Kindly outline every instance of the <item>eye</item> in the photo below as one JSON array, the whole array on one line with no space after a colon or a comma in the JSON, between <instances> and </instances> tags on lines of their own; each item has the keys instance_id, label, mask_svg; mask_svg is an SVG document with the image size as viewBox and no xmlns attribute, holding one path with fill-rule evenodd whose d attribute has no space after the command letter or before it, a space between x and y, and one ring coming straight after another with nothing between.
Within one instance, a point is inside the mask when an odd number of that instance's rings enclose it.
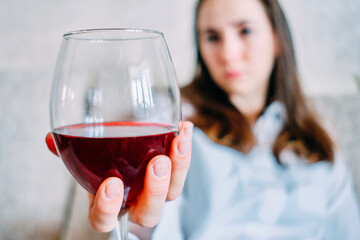
<instances>
[{"instance_id":1,"label":"eye","mask_svg":"<svg viewBox=\"0 0 360 240\"><path fill-rule=\"evenodd\" d=\"M240 34L243 35L247 35L251 34L252 31L251 30L249 27L245 27L241 29L240 30Z\"/></svg>"},{"instance_id":2,"label":"eye","mask_svg":"<svg viewBox=\"0 0 360 240\"><path fill-rule=\"evenodd\" d=\"M209 34L206 38L208 42L216 42L220 40L218 39L220 39L218 35L214 34Z\"/></svg>"}]
</instances>

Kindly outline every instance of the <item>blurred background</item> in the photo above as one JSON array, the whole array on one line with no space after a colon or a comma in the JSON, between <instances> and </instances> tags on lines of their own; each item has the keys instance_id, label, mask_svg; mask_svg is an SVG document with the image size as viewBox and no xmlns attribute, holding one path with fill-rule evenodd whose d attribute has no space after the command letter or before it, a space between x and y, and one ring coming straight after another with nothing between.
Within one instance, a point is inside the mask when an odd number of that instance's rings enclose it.
<instances>
[{"instance_id":1,"label":"blurred background","mask_svg":"<svg viewBox=\"0 0 360 240\"><path fill-rule=\"evenodd\" d=\"M180 85L184 85L190 81L194 72L195 58L193 39L193 16L195 0L107 0L100 1L88 0L64 0L60 1L48 0L27 1L23 0L0 0L0 193L0 239L81 239L68 236L69 227L74 203L74 183L61 161L47 150L44 139L50 128L48 104L55 62L63 33L74 30L109 27L130 27L156 29L163 32L171 53ZM314 97L324 96L329 97L354 96L359 94L360 78L360 0L304 0L300 1L288 0L280 0L287 16L292 30L303 86L307 95ZM83 200L78 203L79 208L87 209L86 192L81 192ZM86 216L78 221L87 221Z\"/></svg>"}]
</instances>

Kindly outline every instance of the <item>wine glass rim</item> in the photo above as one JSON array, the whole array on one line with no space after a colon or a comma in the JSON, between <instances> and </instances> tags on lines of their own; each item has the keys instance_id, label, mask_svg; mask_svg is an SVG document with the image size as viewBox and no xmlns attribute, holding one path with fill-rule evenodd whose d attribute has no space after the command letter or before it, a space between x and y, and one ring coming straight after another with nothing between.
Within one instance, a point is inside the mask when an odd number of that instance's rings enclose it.
<instances>
[{"instance_id":1,"label":"wine glass rim","mask_svg":"<svg viewBox=\"0 0 360 240\"><path fill-rule=\"evenodd\" d=\"M112 41L131 40L148 39L159 38L163 38L163 33L159 31L150 29L132 28L99 28L95 29L86 29L71 31L67 32L63 34L63 38L67 40L76 40L97 41ZM114 33L114 36L109 36L108 33Z\"/></svg>"}]
</instances>

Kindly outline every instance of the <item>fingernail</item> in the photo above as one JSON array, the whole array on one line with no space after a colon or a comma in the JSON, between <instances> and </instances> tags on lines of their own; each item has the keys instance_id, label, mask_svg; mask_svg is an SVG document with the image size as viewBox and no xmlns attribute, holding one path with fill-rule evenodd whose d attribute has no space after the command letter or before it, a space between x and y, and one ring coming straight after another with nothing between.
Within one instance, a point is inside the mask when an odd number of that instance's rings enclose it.
<instances>
[{"instance_id":1,"label":"fingernail","mask_svg":"<svg viewBox=\"0 0 360 240\"><path fill-rule=\"evenodd\" d=\"M185 126L184 134L187 136L192 136L193 126L194 125L190 125L186 127Z\"/></svg>"},{"instance_id":2,"label":"fingernail","mask_svg":"<svg viewBox=\"0 0 360 240\"><path fill-rule=\"evenodd\" d=\"M118 197L121 191L121 181L119 179L115 178L112 179L111 179L106 183L105 190L105 196L109 199L114 199Z\"/></svg>"},{"instance_id":3,"label":"fingernail","mask_svg":"<svg viewBox=\"0 0 360 240\"><path fill-rule=\"evenodd\" d=\"M165 157L161 157L154 162L153 167L154 172L157 177L161 178L166 176L169 172L169 159Z\"/></svg>"},{"instance_id":4,"label":"fingernail","mask_svg":"<svg viewBox=\"0 0 360 240\"><path fill-rule=\"evenodd\" d=\"M178 150L180 154L185 155L189 152L190 146L190 140L188 139L183 139L179 142L178 146Z\"/></svg>"}]
</instances>

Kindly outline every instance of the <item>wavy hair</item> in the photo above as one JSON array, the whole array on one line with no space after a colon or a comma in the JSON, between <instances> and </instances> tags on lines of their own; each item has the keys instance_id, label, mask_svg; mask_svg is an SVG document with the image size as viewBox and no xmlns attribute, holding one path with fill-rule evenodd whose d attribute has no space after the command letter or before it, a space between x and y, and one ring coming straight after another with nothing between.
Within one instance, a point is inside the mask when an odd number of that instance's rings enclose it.
<instances>
[{"instance_id":1,"label":"wavy hair","mask_svg":"<svg viewBox=\"0 0 360 240\"><path fill-rule=\"evenodd\" d=\"M281 8L276 0L259 0L263 5L278 42L279 48L279 53L275 61L270 78L266 101L265 108L273 101L278 101L282 103L286 110L286 122L284 127L277 138L273 146L273 152L278 162L281 163L279 157L281 152L285 149L291 149L299 156L307 159L309 163L321 161L326 161L333 162L334 156L334 146L332 140L326 132L320 125L317 120L314 113L308 104L299 84L299 80L294 49L288 24ZM256 143L256 141L250 125L240 111L233 106L225 92L215 84L203 60L199 50L198 32L197 27L198 15L202 5L206 0L199 0L196 8L195 17L195 33L197 48L197 68L194 80L188 85L181 89L183 96L195 107L195 114L189 118L195 125L201 129L215 142L228 146L245 153L249 152Z\"/></svg>"}]
</instances>

